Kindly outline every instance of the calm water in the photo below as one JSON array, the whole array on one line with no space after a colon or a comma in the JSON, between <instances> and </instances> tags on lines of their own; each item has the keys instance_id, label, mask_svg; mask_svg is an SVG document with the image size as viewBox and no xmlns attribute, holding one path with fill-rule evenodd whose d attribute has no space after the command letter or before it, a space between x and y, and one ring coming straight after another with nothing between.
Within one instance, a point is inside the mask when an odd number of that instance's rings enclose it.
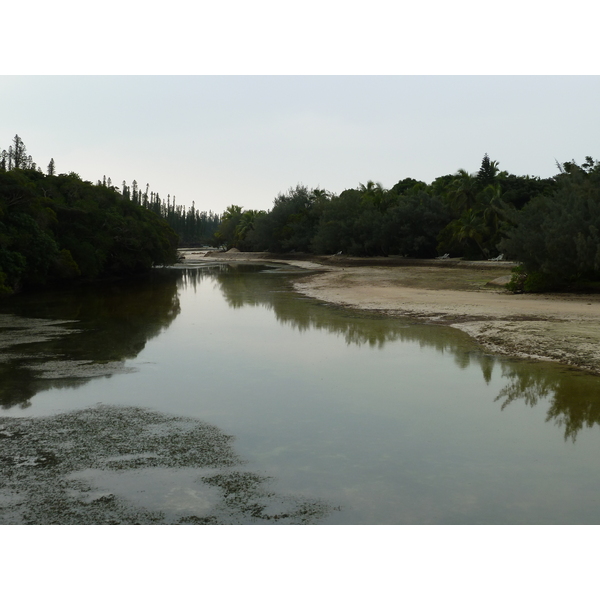
<instances>
[{"instance_id":1,"label":"calm water","mask_svg":"<svg viewBox=\"0 0 600 600\"><path fill-rule=\"evenodd\" d=\"M318 499L336 508L321 523L371 524L600 523L600 379L550 364L514 361L482 354L464 333L449 328L361 314L308 300L291 291L291 282L304 274L290 269L225 265L157 272L152 280L20 297L0 305L0 416L43 416L103 404L144 407L177 416L198 418L235 437L234 447L249 469L270 477L277 494Z\"/></svg>"}]
</instances>

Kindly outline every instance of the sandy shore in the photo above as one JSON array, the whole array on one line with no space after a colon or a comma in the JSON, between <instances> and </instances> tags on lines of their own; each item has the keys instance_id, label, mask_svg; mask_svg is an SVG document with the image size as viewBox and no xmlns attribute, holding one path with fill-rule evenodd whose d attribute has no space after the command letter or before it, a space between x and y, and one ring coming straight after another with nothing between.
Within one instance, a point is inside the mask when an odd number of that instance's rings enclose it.
<instances>
[{"instance_id":1,"label":"sandy shore","mask_svg":"<svg viewBox=\"0 0 600 600\"><path fill-rule=\"evenodd\" d=\"M468 333L489 352L527 358L556 361L600 374L600 296L555 294L533 295L516 295L506 292L500 284L510 273L513 263L442 261L428 260L414 261L397 258L375 259L353 259L345 257L281 257L260 253L224 253L200 258L204 260L267 260L283 262L319 271L295 283L295 289L303 294L323 301L360 309L384 312L391 315L406 316L422 321L451 325ZM196 258L187 253L187 260Z\"/></svg>"}]
</instances>

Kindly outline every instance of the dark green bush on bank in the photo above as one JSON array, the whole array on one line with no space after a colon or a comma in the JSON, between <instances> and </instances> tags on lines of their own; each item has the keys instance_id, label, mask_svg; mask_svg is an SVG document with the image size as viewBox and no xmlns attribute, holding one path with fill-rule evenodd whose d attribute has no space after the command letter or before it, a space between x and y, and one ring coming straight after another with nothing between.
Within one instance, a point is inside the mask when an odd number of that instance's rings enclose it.
<instances>
[{"instance_id":1,"label":"dark green bush on bank","mask_svg":"<svg viewBox=\"0 0 600 600\"><path fill-rule=\"evenodd\" d=\"M499 249L520 261L523 266L513 279L512 286L517 291L528 292L566 290L595 290L600 279L600 164L588 156L581 167L574 162L563 163L552 192L536 197L521 210L512 214L513 227L506 231L505 237L498 245Z\"/></svg>"}]
</instances>

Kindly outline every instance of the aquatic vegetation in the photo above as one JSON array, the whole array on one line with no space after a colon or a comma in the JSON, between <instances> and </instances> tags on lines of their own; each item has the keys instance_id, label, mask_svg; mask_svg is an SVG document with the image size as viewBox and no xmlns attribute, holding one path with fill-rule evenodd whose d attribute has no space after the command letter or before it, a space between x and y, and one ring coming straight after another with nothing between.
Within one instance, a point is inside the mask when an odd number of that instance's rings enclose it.
<instances>
[{"instance_id":1,"label":"aquatic vegetation","mask_svg":"<svg viewBox=\"0 0 600 600\"><path fill-rule=\"evenodd\" d=\"M0 524L243 524L276 522L289 524L314 523L328 514L333 508L320 501L280 495L271 489L271 478L244 470L244 462L232 448L233 438L210 424L190 418L175 417L139 408L100 405L94 408L49 417L24 419L0 418Z\"/></svg>"}]
</instances>

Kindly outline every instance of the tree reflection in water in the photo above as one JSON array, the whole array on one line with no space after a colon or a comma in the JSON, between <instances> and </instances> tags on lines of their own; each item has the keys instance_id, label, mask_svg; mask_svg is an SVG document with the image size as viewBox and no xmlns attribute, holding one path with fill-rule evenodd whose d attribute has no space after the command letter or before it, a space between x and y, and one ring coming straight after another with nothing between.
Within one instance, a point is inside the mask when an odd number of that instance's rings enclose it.
<instances>
[{"instance_id":1,"label":"tree reflection in water","mask_svg":"<svg viewBox=\"0 0 600 600\"><path fill-rule=\"evenodd\" d=\"M104 405L42 418L0 418L0 523L35 524L223 524L268 523L297 524L316 523L338 508L317 499L276 493L272 487L272 478L244 469L245 461L233 451L233 437L206 422L162 414L140 408ZM30 399L45 389L82 387L93 378L126 371L125 361L136 357L149 340L168 328L180 312L178 285L198 281L177 269L156 271L151 277L129 282L121 281L57 292L33 294L3 303L0 315L0 406L30 406Z\"/></svg>"},{"instance_id":2,"label":"tree reflection in water","mask_svg":"<svg viewBox=\"0 0 600 600\"><path fill-rule=\"evenodd\" d=\"M435 326L411 324L410 320L340 308L309 300L290 302L290 296L280 292L292 289L289 277L264 276L265 266L224 264L212 269L187 270L185 276L186 285L195 285L205 277L215 278L230 307L238 309L246 305L266 307L274 311L278 321L300 331L313 328L343 336L347 344L364 345L381 348L388 342L397 341L417 342L420 346L432 348L441 353L451 353L458 368L465 369L471 365L480 366L485 382L489 384L496 364L500 365L502 378L509 380L494 400L502 402L501 409L520 399L528 406L534 407L542 400L548 400L549 406L546 421L554 423L564 431L565 440L570 439L574 442L580 429L600 424L600 378L587 373L544 362L501 359L477 351L467 335L454 329ZM299 271L299 277L305 274Z\"/></svg>"},{"instance_id":3,"label":"tree reflection in water","mask_svg":"<svg viewBox=\"0 0 600 600\"><path fill-rule=\"evenodd\" d=\"M152 276L130 281L115 281L58 291L23 295L2 303L0 320L0 406L7 408L18 405L24 408L30 405L29 400L43 390L54 388L77 388L93 378L127 371L124 360L135 358L150 339L158 335L172 323L180 311L177 287L178 273L167 270L157 270Z\"/></svg>"},{"instance_id":4,"label":"tree reflection in water","mask_svg":"<svg viewBox=\"0 0 600 600\"><path fill-rule=\"evenodd\" d=\"M561 368L555 365L539 364L526 361L520 362L513 361L509 363L502 363L502 376L511 380L497 396L496 401L502 401L502 410L517 400L523 400L526 405L533 407L542 399L547 398L550 404L546 418L546 422L553 422L560 428L564 428L564 437L575 442L578 434L584 427L590 428L600 423L600 377L571 369Z\"/></svg>"},{"instance_id":5,"label":"tree reflection in water","mask_svg":"<svg viewBox=\"0 0 600 600\"><path fill-rule=\"evenodd\" d=\"M574 441L582 428L600 424L600 378L548 363L501 359L477 351L468 335L451 328L418 324L405 319L341 308L291 294L293 278L307 276L307 271L257 264L229 263L200 268L158 269L152 277L128 282L122 281L58 292L36 293L3 302L0 317L0 405L5 408L17 405L27 407L31 398L44 389L65 387L74 388L83 385L92 378L125 371L124 360L136 357L149 340L168 327L180 312L178 287L195 289L205 279L215 280L230 308L240 309L246 306L261 306L273 311L279 322L299 331L315 329L342 336L347 344L380 348L393 341L415 342L444 354L451 353L458 368L465 369L472 365L480 366L485 382L489 384L496 364L500 364L501 376L509 381L496 397L503 410L510 404L521 399L527 406L535 407L542 399L549 402L547 420L564 429L565 438Z\"/></svg>"}]
</instances>

